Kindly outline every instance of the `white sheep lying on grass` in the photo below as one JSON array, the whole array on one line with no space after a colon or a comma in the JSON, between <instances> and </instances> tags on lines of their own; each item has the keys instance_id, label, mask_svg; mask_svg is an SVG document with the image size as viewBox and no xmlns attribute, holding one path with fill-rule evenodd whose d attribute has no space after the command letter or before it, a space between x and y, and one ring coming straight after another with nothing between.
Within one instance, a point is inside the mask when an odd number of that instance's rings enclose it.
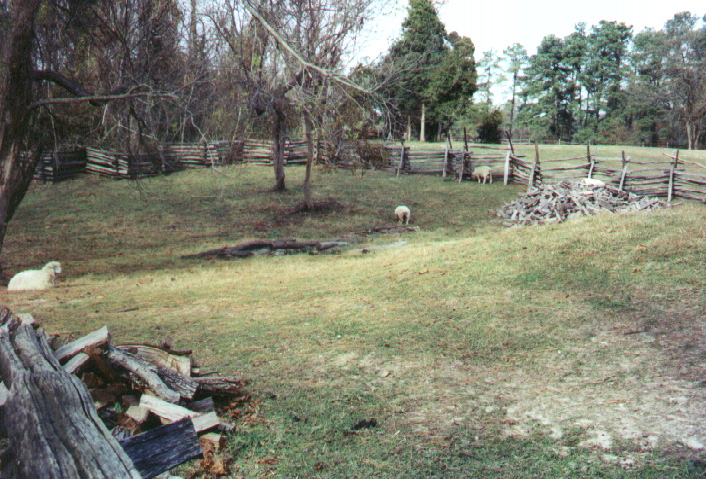
<instances>
[{"instance_id":1,"label":"white sheep lying on grass","mask_svg":"<svg viewBox=\"0 0 706 479\"><path fill-rule=\"evenodd\" d=\"M56 286L56 278L58 274L62 272L61 265L59 262L53 261L48 263L40 270L30 270L18 273L12 278L8 284L8 291L40 290L44 290L52 288Z\"/></svg>"},{"instance_id":2,"label":"white sheep lying on grass","mask_svg":"<svg viewBox=\"0 0 706 479\"><path fill-rule=\"evenodd\" d=\"M404 225L408 225L410 219L411 213L409 208L405 206L398 206L395 210L395 215L398 221L401 226L404 220Z\"/></svg>"},{"instance_id":3,"label":"white sheep lying on grass","mask_svg":"<svg viewBox=\"0 0 706 479\"><path fill-rule=\"evenodd\" d=\"M592 178L584 178L580 180L580 183L587 186L595 186L593 187L605 186L605 182L601 180Z\"/></svg>"},{"instance_id":4,"label":"white sheep lying on grass","mask_svg":"<svg viewBox=\"0 0 706 479\"><path fill-rule=\"evenodd\" d=\"M484 185L489 178L489 183L492 184L492 177L491 168L488 166L479 166L474 169L472 173L472 178L477 178L479 184L483 178L483 183Z\"/></svg>"}]
</instances>

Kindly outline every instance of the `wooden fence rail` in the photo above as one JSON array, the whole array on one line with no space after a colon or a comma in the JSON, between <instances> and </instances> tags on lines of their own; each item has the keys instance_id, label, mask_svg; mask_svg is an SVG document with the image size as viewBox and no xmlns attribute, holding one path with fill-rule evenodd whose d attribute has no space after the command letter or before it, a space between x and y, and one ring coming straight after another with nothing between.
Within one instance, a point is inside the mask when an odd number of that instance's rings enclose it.
<instances>
[{"instance_id":1,"label":"wooden fence rail","mask_svg":"<svg viewBox=\"0 0 706 479\"><path fill-rule=\"evenodd\" d=\"M489 166L496 179L502 177L505 184L516 183L530 188L540 182L552 183L583 178L593 178L639 195L664 197L669 200L679 197L706 202L706 165L679 158L679 151L673 155L665 154L664 161L643 161L632 159L623 153L621 158L598 157L588 148L585 156L540 161L539 148L535 147L534 161L517 155L510 148L481 145L468 145L462 150L452 149L449 143L445 149L413 150L403 145L386 145L350 140L334 145L319 141L315 146L316 161L333 167L352 168L378 168L401 174L430 174L454 178L460 182L470 177L474 169L480 166ZM85 148L49 152L42 156L35 174L35 179L43 182L58 182L85 173L123 179L134 179L169 173L186 168L202 168L238 163L273 165L273 141L248 139L194 144L168 144L153 152L136 155ZM285 165L305 164L307 152L306 141L287 141L285 145Z\"/></svg>"}]
</instances>

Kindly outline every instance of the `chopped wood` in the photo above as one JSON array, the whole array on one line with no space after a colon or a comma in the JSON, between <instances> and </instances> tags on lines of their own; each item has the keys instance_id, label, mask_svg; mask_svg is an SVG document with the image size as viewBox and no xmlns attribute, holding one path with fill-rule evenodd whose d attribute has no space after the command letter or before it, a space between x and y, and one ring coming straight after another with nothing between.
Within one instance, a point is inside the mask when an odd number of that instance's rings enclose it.
<instances>
[{"instance_id":1,"label":"chopped wood","mask_svg":"<svg viewBox=\"0 0 706 479\"><path fill-rule=\"evenodd\" d=\"M140 406L147 409L157 416L172 422L187 417L194 417L202 413L195 412L188 409L147 394L142 394L140 401Z\"/></svg>"},{"instance_id":2,"label":"chopped wood","mask_svg":"<svg viewBox=\"0 0 706 479\"><path fill-rule=\"evenodd\" d=\"M186 405L187 408L193 411L198 412L211 412L215 411L215 406L214 401L212 397L208 397L202 400L193 402Z\"/></svg>"},{"instance_id":3,"label":"chopped wood","mask_svg":"<svg viewBox=\"0 0 706 479\"><path fill-rule=\"evenodd\" d=\"M78 353L66 363L63 367L66 372L70 374L73 374L83 366L90 360L90 356L84 353Z\"/></svg>"},{"instance_id":4,"label":"chopped wood","mask_svg":"<svg viewBox=\"0 0 706 479\"><path fill-rule=\"evenodd\" d=\"M140 406L130 406L125 412L126 416L133 420L137 424L139 425L145 422L149 416L150 410L144 407Z\"/></svg>"},{"instance_id":5,"label":"chopped wood","mask_svg":"<svg viewBox=\"0 0 706 479\"><path fill-rule=\"evenodd\" d=\"M167 386L162 380L158 374L151 369L149 363L140 358L113 347L109 347L106 355L108 362L115 366L123 368L130 373L132 378L138 383L146 387L155 394L166 401L173 403L179 402L180 394Z\"/></svg>"},{"instance_id":6,"label":"chopped wood","mask_svg":"<svg viewBox=\"0 0 706 479\"><path fill-rule=\"evenodd\" d=\"M557 223L576 216L596 214L600 212L619 213L664 208L670 207L665 203L655 198L641 197L629 192L622 191L610 185L600 186L592 186L573 181L563 181L555 185L541 184L529 189L527 193L521 196L516 200L503 206L496 214L505 221L501 224L505 226L520 225L539 225Z\"/></svg>"},{"instance_id":7,"label":"chopped wood","mask_svg":"<svg viewBox=\"0 0 706 479\"><path fill-rule=\"evenodd\" d=\"M245 394L243 389L246 383L241 379L236 377L199 377L193 378L199 385L199 391L200 391L217 396L224 396L239 397Z\"/></svg>"},{"instance_id":8,"label":"chopped wood","mask_svg":"<svg viewBox=\"0 0 706 479\"><path fill-rule=\"evenodd\" d=\"M139 406L140 398L134 395L125 395L123 396L122 397L122 402L123 406L127 407L134 406Z\"/></svg>"},{"instance_id":9,"label":"chopped wood","mask_svg":"<svg viewBox=\"0 0 706 479\"><path fill-rule=\"evenodd\" d=\"M198 437L191 421L187 418L143 433L120 441L120 445L133 462L135 467L145 479L152 478L189 460L200 456L202 452Z\"/></svg>"},{"instance_id":10,"label":"chopped wood","mask_svg":"<svg viewBox=\"0 0 706 479\"><path fill-rule=\"evenodd\" d=\"M225 446L226 438L224 435L216 433L207 433L200 436L199 439L202 449L206 450L210 449L214 452L218 452Z\"/></svg>"},{"instance_id":11,"label":"chopped wood","mask_svg":"<svg viewBox=\"0 0 706 479\"><path fill-rule=\"evenodd\" d=\"M191 378L183 376L177 372L171 369L160 367L155 367L155 371L167 387L176 392L180 395L180 397L188 401L193 400L199 387L199 384Z\"/></svg>"},{"instance_id":12,"label":"chopped wood","mask_svg":"<svg viewBox=\"0 0 706 479\"><path fill-rule=\"evenodd\" d=\"M73 356L88 347L95 347L108 344L110 340L110 333L106 325L102 328L65 345L58 349L54 353L58 360L62 360Z\"/></svg>"},{"instance_id":13,"label":"chopped wood","mask_svg":"<svg viewBox=\"0 0 706 479\"><path fill-rule=\"evenodd\" d=\"M215 412L208 412L192 417L192 419L196 432L200 432L208 430L217 427L222 423Z\"/></svg>"},{"instance_id":14,"label":"chopped wood","mask_svg":"<svg viewBox=\"0 0 706 479\"><path fill-rule=\"evenodd\" d=\"M190 357L186 355L181 355L173 354L159 347L144 345L120 345L118 349L134 354L151 363L161 367L171 369L186 377L190 377L191 373L192 362ZM183 353L191 354L191 350Z\"/></svg>"},{"instance_id":15,"label":"chopped wood","mask_svg":"<svg viewBox=\"0 0 706 479\"><path fill-rule=\"evenodd\" d=\"M65 372L54 355L43 331L37 332L30 326L20 324L19 320L10 319L0 331L0 374L4 383L10 387L9 397L4 409L4 423L9 437L13 465L19 477L31 478L48 477L119 478L141 478L128 456L112 436L97 414L88 391L78 378Z\"/></svg>"}]
</instances>

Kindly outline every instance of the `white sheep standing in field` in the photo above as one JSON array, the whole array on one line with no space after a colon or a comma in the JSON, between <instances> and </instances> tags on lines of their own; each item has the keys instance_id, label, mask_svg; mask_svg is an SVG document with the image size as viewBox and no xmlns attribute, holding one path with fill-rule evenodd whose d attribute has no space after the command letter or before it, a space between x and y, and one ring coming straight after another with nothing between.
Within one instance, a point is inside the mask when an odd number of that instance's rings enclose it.
<instances>
[{"instance_id":1,"label":"white sheep standing in field","mask_svg":"<svg viewBox=\"0 0 706 479\"><path fill-rule=\"evenodd\" d=\"M58 274L62 272L61 264L56 261L48 262L41 270L30 270L18 273L12 278L8 284L8 291L40 290L44 290L52 288L56 286L56 279Z\"/></svg>"},{"instance_id":2,"label":"white sheep standing in field","mask_svg":"<svg viewBox=\"0 0 706 479\"><path fill-rule=\"evenodd\" d=\"M409 208L405 206L398 206L395 210L395 215L398 221L401 226L404 220L405 227L408 224L411 216L411 212Z\"/></svg>"},{"instance_id":3,"label":"white sheep standing in field","mask_svg":"<svg viewBox=\"0 0 706 479\"><path fill-rule=\"evenodd\" d=\"M605 182L601 180L592 178L584 178L580 180L580 183L587 186L592 186L596 187L605 186Z\"/></svg>"},{"instance_id":4,"label":"white sheep standing in field","mask_svg":"<svg viewBox=\"0 0 706 479\"><path fill-rule=\"evenodd\" d=\"M492 184L492 177L491 168L488 166L479 166L474 169L472 174L472 178L476 178L480 184L482 177L484 185L489 178L489 183Z\"/></svg>"}]
</instances>

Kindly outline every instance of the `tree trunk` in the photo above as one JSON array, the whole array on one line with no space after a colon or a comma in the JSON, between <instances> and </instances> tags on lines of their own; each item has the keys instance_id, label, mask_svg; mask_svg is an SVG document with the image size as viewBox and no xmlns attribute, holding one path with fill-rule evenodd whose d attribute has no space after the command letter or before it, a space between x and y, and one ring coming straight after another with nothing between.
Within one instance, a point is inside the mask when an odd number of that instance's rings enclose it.
<instances>
[{"instance_id":1,"label":"tree trunk","mask_svg":"<svg viewBox=\"0 0 706 479\"><path fill-rule=\"evenodd\" d=\"M516 70L513 74L512 95L511 99L510 120L510 136L513 137L514 121L514 117L516 101L516 89L518 74Z\"/></svg>"},{"instance_id":2,"label":"tree trunk","mask_svg":"<svg viewBox=\"0 0 706 479\"><path fill-rule=\"evenodd\" d=\"M34 171L41 155L39 150L33 157L21 158L21 152L29 147L25 143L28 136L29 113L26 108L31 102L31 61L33 45L35 19L41 4L41 0L29 0L21 2L13 2L14 13L12 30L9 36L2 60L7 66L7 71L0 89L0 145L0 249L1 251L8 224L26 193L32 180Z\"/></svg>"},{"instance_id":3,"label":"tree trunk","mask_svg":"<svg viewBox=\"0 0 706 479\"><path fill-rule=\"evenodd\" d=\"M425 105L426 104L422 103L421 115L420 126L420 142L425 142Z\"/></svg>"},{"instance_id":4,"label":"tree trunk","mask_svg":"<svg viewBox=\"0 0 706 479\"><path fill-rule=\"evenodd\" d=\"M408 115L407 120L407 124L405 141L410 142L411 140L411 116Z\"/></svg>"},{"instance_id":5,"label":"tree trunk","mask_svg":"<svg viewBox=\"0 0 706 479\"><path fill-rule=\"evenodd\" d=\"M275 109L274 114L274 123L273 130L274 150L273 155L275 175L275 191L284 191L286 188L285 182L284 161L286 134L287 135L285 114L279 109Z\"/></svg>"},{"instance_id":6,"label":"tree trunk","mask_svg":"<svg viewBox=\"0 0 706 479\"><path fill-rule=\"evenodd\" d=\"M304 113L305 136L307 144L307 158L305 176L303 187L304 195L304 201L306 205L306 209L310 211L314 209L314 204L312 199L310 182L311 170L314 158L314 144L312 130L313 130L311 118L308 112Z\"/></svg>"}]
</instances>

